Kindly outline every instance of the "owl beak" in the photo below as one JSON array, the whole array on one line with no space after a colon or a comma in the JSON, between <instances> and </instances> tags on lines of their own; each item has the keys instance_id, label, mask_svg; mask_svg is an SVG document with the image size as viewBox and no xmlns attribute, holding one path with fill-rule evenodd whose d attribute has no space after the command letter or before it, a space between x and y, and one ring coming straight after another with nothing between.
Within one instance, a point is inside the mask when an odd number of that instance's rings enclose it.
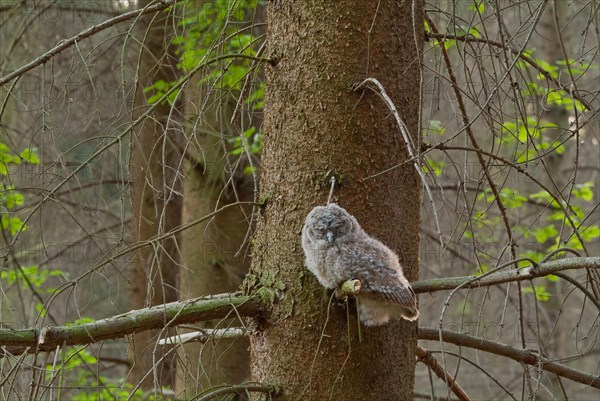
<instances>
[{"instance_id":1,"label":"owl beak","mask_svg":"<svg viewBox=\"0 0 600 401\"><path fill-rule=\"evenodd\" d=\"M334 240L334 233L331 231L329 231L326 233L327 241L329 244L332 244Z\"/></svg>"}]
</instances>

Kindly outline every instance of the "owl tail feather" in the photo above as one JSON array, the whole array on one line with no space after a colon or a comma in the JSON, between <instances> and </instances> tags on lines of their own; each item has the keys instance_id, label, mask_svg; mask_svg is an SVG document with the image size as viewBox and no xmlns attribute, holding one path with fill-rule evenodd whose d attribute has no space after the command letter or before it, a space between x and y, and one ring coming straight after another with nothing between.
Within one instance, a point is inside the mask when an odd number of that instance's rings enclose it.
<instances>
[{"instance_id":1,"label":"owl tail feather","mask_svg":"<svg viewBox=\"0 0 600 401\"><path fill-rule=\"evenodd\" d=\"M419 311L416 309L410 309L404 308L401 314L402 318L409 321L414 321L418 319L419 317Z\"/></svg>"}]
</instances>

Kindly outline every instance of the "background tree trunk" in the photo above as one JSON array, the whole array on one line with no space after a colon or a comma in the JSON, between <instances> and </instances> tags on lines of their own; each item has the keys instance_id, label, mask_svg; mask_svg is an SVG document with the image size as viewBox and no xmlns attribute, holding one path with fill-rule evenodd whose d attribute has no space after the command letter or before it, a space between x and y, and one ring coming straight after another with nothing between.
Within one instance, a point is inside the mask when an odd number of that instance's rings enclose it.
<instances>
[{"instance_id":1,"label":"background tree trunk","mask_svg":"<svg viewBox=\"0 0 600 401\"><path fill-rule=\"evenodd\" d=\"M565 298L563 294L564 282L560 280L552 281L546 280L544 284L551 295L548 300L545 308L538 309L543 319L539 329L540 340L544 351L547 355L555 355L559 357L567 357L570 327L576 323L561 318ZM559 43L562 39L568 48L572 46L569 42L570 30L566 29L559 35L555 21L556 16L563 21L571 18L567 2L554 1L549 3L541 17L538 30L539 34L540 51L538 57L555 66L561 66L557 63L565 58ZM545 185L550 188L565 188L566 181L571 179L572 175L563 173L563 169L571 167L575 156L568 154L550 153L546 159L541 159L541 167L547 174L543 175ZM557 140L569 129L569 112L563 107L554 103L546 103L542 108L537 104L529 105L530 109L537 106L536 114L543 116L542 127L549 122L556 125L557 129L546 129L544 135ZM557 380L549 383L552 389L550 393L539 394L539 399L550 399L556 394L560 394L562 383ZM539 244L539 251L543 252L545 248L543 244ZM552 211L545 211L546 216L552 215ZM531 313L530 321L534 321L535 315ZM532 114L534 110L526 110L527 114Z\"/></svg>"},{"instance_id":2,"label":"background tree trunk","mask_svg":"<svg viewBox=\"0 0 600 401\"><path fill-rule=\"evenodd\" d=\"M201 120L199 130L191 141L192 145L190 154L197 160L197 164L187 163L184 190L183 221L192 221L207 215L216 209L239 200L248 201L252 199L251 177L239 171L230 172L233 163L227 163L226 146L223 132L231 132L228 126L231 116L231 107L221 104L220 96L211 96L208 102L206 92L188 99L193 110L197 110L199 104L215 104L192 118ZM182 262L186 268L182 270L180 287L182 298L188 298L237 291L250 264L247 246L244 242L251 213L250 209L243 210L241 206L229 208L213 218L182 232ZM202 344L196 342L185 345L178 350L178 369L176 389L178 396L187 399L212 385L240 383L249 377L249 344L246 336L233 340L217 340ZM201 324L202 327L226 328L231 326L239 327L241 323L238 318ZM200 132L215 132L210 134Z\"/></svg>"},{"instance_id":3,"label":"background tree trunk","mask_svg":"<svg viewBox=\"0 0 600 401\"><path fill-rule=\"evenodd\" d=\"M350 308L348 321L345 309L333 306L327 314L329 295L303 265L300 232L305 217L312 207L326 203L330 176L334 174L340 183L335 200L358 218L362 226L397 252L409 280L417 279L418 272L420 188L417 172L409 162L380 175L374 176L407 160L406 148L390 112L376 94L368 92L352 92L353 85L370 76L380 80L399 109L416 143L419 130L419 91L423 22L421 3L386 1L379 2L343 1L333 7L311 2L292 1L268 3L269 53L278 59L278 65L267 69L265 124L265 145L261 183L261 197L267 204L260 218L253 255L252 273L246 283L248 291L266 287L277 292L279 298L267 320L261 321L251 337L252 378L257 381L281 385L284 392L282 400L412 400L415 360L416 324L402 321L379 328L362 328L362 342L359 338L355 308Z\"/></svg>"},{"instance_id":4,"label":"background tree trunk","mask_svg":"<svg viewBox=\"0 0 600 401\"><path fill-rule=\"evenodd\" d=\"M145 241L181 225L181 207L182 203L179 177L175 176L180 162L180 155L175 144L180 126L177 122L177 110L167 103L160 105L140 126L133 138L130 171L132 183L132 243ZM177 300L177 281L180 257L176 237L172 237L138 250L131 262L131 308L135 309ZM176 64L170 45L173 23L171 14L159 13L142 17L138 34L139 42L145 46L141 50L138 88L139 114L146 110L147 105L146 96L141 96L144 88L160 80L171 83L177 79ZM174 386L174 354L167 355L168 348L155 346L159 331L147 331L133 336L129 351L132 369L128 379L132 384L142 383L143 388L158 386ZM160 383L155 383L151 369L157 369ZM140 1L140 8L148 5L151 1Z\"/></svg>"}]
</instances>

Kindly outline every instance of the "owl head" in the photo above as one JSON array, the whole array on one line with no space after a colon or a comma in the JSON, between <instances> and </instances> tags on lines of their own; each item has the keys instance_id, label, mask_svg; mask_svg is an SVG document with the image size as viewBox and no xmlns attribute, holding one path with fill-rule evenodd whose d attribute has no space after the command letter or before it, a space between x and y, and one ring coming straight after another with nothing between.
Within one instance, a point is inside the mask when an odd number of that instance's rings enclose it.
<instances>
[{"instance_id":1,"label":"owl head","mask_svg":"<svg viewBox=\"0 0 600 401\"><path fill-rule=\"evenodd\" d=\"M317 206L310 212L306 219L304 230L311 240L319 242L325 242L329 244L333 244L337 240L351 234L353 234L360 229L359 225L355 218L344 209L336 204L331 203L326 206Z\"/></svg>"}]
</instances>

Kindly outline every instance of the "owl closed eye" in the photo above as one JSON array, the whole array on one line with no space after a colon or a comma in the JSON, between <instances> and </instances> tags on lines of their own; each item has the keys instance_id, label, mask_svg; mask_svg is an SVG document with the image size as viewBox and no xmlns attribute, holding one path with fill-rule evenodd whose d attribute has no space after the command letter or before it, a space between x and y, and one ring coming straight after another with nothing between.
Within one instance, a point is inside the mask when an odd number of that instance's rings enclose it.
<instances>
[{"instance_id":1,"label":"owl closed eye","mask_svg":"<svg viewBox=\"0 0 600 401\"><path fill-rule=\"evenodd\" d=\"M395 317L401 317L412 322L419 317L416 302L416 297L409 282L404 276L397 255L382 243L366 234L354 217L343 208L335 204L315 207L308 215L302 230L302 246L304 251L306 267L315 275L321 285L327 288L336 288L345 281L352 279L360 279L362 286L358 301L359 318L364 325L372 326L385 324Z\"/></svg>"}]
</instances>

